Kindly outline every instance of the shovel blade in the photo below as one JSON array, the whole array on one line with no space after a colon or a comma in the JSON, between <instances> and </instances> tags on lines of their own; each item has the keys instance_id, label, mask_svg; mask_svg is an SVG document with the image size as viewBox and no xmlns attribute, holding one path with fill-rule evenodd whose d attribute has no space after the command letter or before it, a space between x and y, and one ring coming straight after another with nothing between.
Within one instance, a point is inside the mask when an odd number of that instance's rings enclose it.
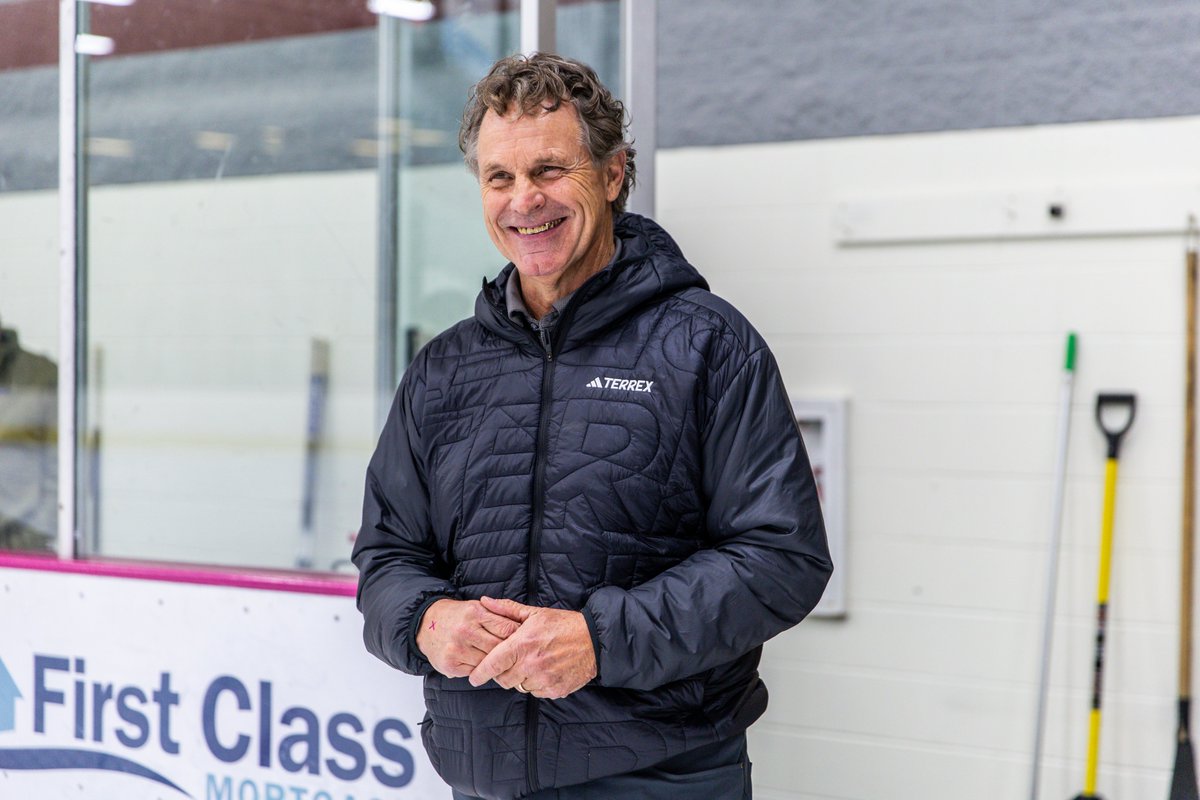
<instances>
[{"instance_id":1,"label":"shovel blade","mask_svg":"<svg viewBox=\"0 0 1200 800\"><path fill-rule=\"evenodd\" d=\"M1193 748L1189 739L1183 739L1178 744L1170 789L1169 800L1200 800L1200 793L1197 788L1197 781Z\"/></svg>"}]
</instances>

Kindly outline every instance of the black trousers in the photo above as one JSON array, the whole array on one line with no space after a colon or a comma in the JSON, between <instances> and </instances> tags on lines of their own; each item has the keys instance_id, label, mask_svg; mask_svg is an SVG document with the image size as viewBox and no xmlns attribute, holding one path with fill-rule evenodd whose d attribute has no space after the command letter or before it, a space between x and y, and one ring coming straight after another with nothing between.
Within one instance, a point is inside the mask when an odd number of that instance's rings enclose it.
<instances>
[{"instance_id":1,"label":"black trousers","mask_svg":"<svg viewBox=\"0 0 1200 800\"><path fill-rule=\"evenodd\" d=\"M751 765L748 759L745 733L724 741L690 751L636 772L602 778L582 784L556 789L546 789L527 796L523 800L685 800L689 798L703 798L707 800L752 800ZM454 790L453 800L482 800Z\"/></svg>"}]
</instances>

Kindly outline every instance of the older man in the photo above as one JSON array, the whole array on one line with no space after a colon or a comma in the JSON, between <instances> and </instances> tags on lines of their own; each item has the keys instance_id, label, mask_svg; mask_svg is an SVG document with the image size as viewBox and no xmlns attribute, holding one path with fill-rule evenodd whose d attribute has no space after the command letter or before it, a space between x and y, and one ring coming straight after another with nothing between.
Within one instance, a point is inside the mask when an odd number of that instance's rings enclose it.
<instances>
[{"instance_id":1,"label":"older man","mask_svg":"<svg viewBox=\"0 0 1200 800\"><path fill-rule=\"evenodd\" d=\"M480 182L486 230L510 263L481 290L474 315L429 342L406 371L367 475L363 525L354 550L367 648L399 670L425 676L424 742L432 762L458 798L749 798L750 783L744 731L766 708L767 692L756 671L763 642L801 620L817 602L832 571L813 478L774 359L760 336L733 307L714 296L668 235L649 219L622 212L635 175L634 150L625 139L623 108L585 64L546 54L503 59L472 89L459 136L467 164Z\"/></svg>"}]
</instances>

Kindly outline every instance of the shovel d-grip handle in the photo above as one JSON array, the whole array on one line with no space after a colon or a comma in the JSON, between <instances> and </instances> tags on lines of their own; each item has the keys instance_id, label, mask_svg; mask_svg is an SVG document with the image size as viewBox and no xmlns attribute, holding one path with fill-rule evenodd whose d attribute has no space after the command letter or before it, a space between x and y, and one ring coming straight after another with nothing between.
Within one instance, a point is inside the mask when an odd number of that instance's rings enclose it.
<instances>
[{"instance_id":1,"label":"shovel d-grip handle","mask_svg":"<svg viewBox=\"0 0 1200 800\"><path fill-rule=\"evenodd\" d=\"M1117 459L1122 439L1132 425L1136 411L1136 395L1129 393L1099 393L1096 398L1095 415L1098 426L1107 439L1108 447L1107 457L1111 459ZM1124 420L1124 424L1117 428L1110 428L1106 426L1104 419L1104 409L1109 408L1119 408L1124 407L1128 409L1128 415Z\"/></svg>"}]
</instances>

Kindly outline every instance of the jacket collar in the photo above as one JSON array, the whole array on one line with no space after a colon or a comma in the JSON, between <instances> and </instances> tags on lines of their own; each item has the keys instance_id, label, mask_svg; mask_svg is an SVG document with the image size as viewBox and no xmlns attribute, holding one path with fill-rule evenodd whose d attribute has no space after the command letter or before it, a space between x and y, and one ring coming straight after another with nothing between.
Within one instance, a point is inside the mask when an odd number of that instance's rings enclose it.
<instances>
[{"instance_id":1,"label":"jacket collar","mask_svg":"<svg viewBox=\"0 0 1200 800\"><path fill-rule=\"evenodd\" d=\"M556 352L567 350L613 324L638 307L648 302L690 287L708 288L707 282L686 260L674 240L652 220L633 213L622 213L614 220L614 231L621 244L621 253L613 263L586 281L573 295L564 310L555 334ZM508 317L504 290L516 266L510 262L492 282L485 281L476 302L475 317L481 325L503 339L524 345L534 343L528 332Z\"/></svg>"}]
</instances>

